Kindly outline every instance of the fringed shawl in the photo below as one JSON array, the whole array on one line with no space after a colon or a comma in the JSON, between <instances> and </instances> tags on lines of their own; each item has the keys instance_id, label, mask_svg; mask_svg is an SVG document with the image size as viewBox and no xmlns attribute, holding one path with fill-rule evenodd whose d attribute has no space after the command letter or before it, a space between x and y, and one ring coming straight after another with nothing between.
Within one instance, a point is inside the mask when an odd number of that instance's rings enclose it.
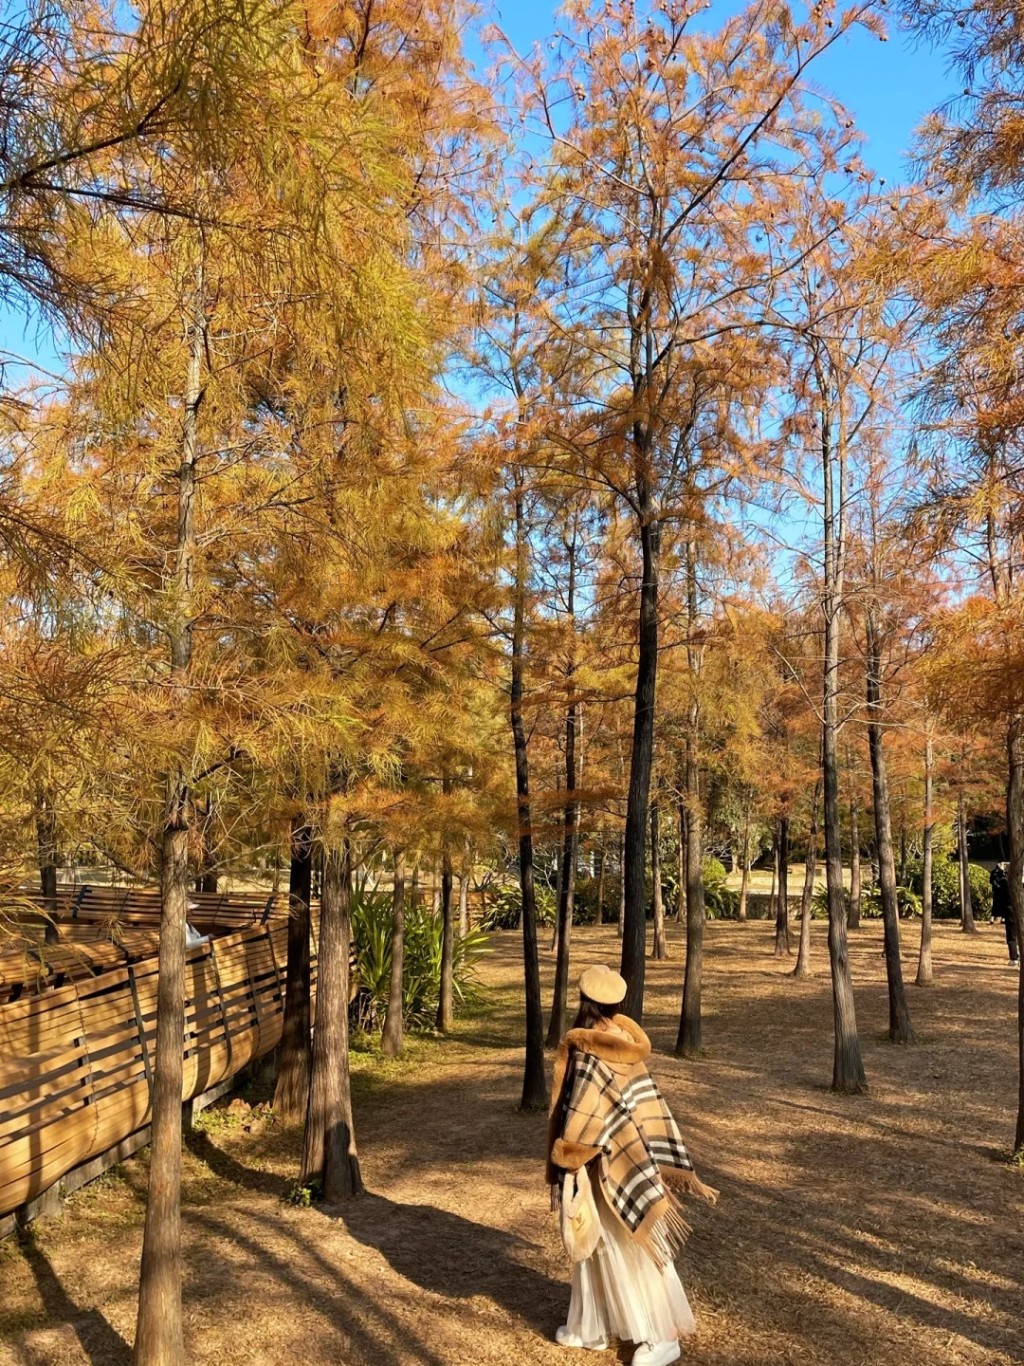
<instances>
[{"instance_id":1,"label":"fringed shawl","mask_svg":"<svg viewBox=\"0 0 1024 1366\"><path fill-rule=\"evenodd\" d=\"M556 1059L548 1141L548 1182L558 1182L561 1169L574 1170L598 1158L599 1179L608 1205L632 1237L661 1265L671 1260L689 1232L680 1203L665 1182L712 1196L699 1180L675 1122L645 1065L652 1047L643 1029L625 1015L616 1015L612 1022L629 1037L601 1029L570 1029L560 1045Z\"/></svg>"}]
</instances>

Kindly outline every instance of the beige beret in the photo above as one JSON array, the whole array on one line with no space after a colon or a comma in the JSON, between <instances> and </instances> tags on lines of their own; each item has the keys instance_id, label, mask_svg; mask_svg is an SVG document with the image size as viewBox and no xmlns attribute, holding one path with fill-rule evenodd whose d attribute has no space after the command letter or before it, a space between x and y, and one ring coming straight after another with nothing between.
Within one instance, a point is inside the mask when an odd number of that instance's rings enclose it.
<instances>
[{"instance_id":1,"label":"beige beret","mask_svg":"<svg viewBox=\"0 0 1024 1366\"><path fill-rule=\"evenodd\" d=\"M606 965L602 964L586 968L579 981L579 988L582 994L599 1004L606 1005L616 1005L623 1001L627 990L626 981L620 974Z\"/></svg>"}]
</instances>

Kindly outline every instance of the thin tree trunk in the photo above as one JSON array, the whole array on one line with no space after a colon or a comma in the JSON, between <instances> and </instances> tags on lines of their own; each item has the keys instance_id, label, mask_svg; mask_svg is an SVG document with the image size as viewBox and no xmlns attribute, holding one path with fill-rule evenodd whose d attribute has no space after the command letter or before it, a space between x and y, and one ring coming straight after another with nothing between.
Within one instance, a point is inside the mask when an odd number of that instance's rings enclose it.
<instances>
[{"instance_id":1,"label":"thin tree trunk","mask_svg":"<svg viewBox=\"0 0 1024 1366\"><path fill-rule=\"evenodd\" d=\"M963 789L958 793L958 833L959 879L961 911L961 927L963 932L972 934L978 932L974 919L969 873L969 857L965 803Z\"/></svg>"},{"instance_id":2,"label":"thin tree trunk","mask_svg":"<svg viewBox=\"0 0 1024 1366\"><path fill-rule=\"evenodd\" d=\"M932 803L933 771L933 742L930 729L926 741L924 796L924 819L922 845L922 918L920 946L916 982L918 986L929 985L933 979L932 956L932 889L933 833L934 826Z\"/></svg>"},{"instance_id":3,"label":"thin tree trunk","mask_svg":"<svg viewBox=\"0 0 1024 1366\"><path fill-rule=\"evenodd\" d=\"M625 917L625 836L623 835L620 841L619 853L620 857L619 864L620 879L619 900L619 916L617 924L617 936L621 939L624 933Z\"/></svg>"},{"instance_id":4,"label":"thin tree trunk","mask_svg":"<svg viewBox=\"0 0 1024 1366\"><path fill-rule=\"evenodd\" d=\"M814 886L816 871L818 827L818 807L820 795L821 781L819 777L814 790L811 817L808 839L804 882L801 898L800 934L797 960L793 974L796 978L810 975L811 926Z\"/></svg>"},{"instance_id":5,"label":"thin tree trunk","mask_svg":"<svg viewBox=\"0 0 1024 1366\"><path fill-rule=\"evenodd\" d=\"M459 901L459 935L463 938L468 934L470 926L469 921L469 891L472 860L468 840L465 847L462 870L460 876Z\"/></svg>"},{"instance_id":6,"label":"thin tree trunk","mask_svg":"<svg viewBox=\"0 0 1024 1366\"><path fill-rule=\"evenodd\" d=\"M681 923L685 917L687 876L686 867L686 819L685 796L680 796L678 804L678 888L675 918L676 923Z\"/></svg>"},{"instance_id":7,"label":"thin tree trunk","mask_svg":"<svg viewBox=\"0 0 1024 1366\"><path fill-rule=\"evenodd\" d=\"M606 852L603 846L598 851L597 903L596 918L598 926L604 925L604 906L605 884Z\"/></svg>"},{"instance_id":8,"label":"thin tree trunk","mask_svg":"<svg viewBox=\"0 0 1024 1366\"><path fill-rule=\"evenodd\" d=\"M687 864L686 904L686 958L681 1016L675 1055L685 1057L698 1056L702 1047L702 1002L705 907L702 869L704 812L702 808L698 762L698 747L700 735L700 710L696 694L692 692L688 711L685 752ZM685 549L687 645L687 664L691 679L698 677L701 652L693 642L697 621L697 577L696 548L693 540L688 538Z\"/></svg>"},{"instance_id":9,"label":"thin tree trunk","mask_svg":"<svg viewBox=\"0 0 1024 1366\"><path fill-rule=\"evenodd\" d=\"M1007 820L1009 847L1009 912L1012 917L1021 965L1018 987L1017 1043L1018 1053L1018 1106L1014 1142L1014 1154L1019 1158L1024 1152L1024 714L1018 713L1011 717L1007 735L1008 769L1007 802Z\"/></svg>"},{"instance_id":10,"label":"thin tree trunk","mask_svg":"<svg viewBox=\"0 0 1024 1366\"><path fill-rule=\"evenodd\" d=\"M848 929L860 929L862 906L862 891L860 841L857 806L852 796L850 802L851 830L851 881L848 917Z\"/></svg>"},{"instance_id":11,"label":"thin tree trunk","mask_svg":"<svg viewBox=\"0 0 1024 1366\"><path fill-rule=\"evenodd\" d=\"M889 1009L889 1040L895 1043L906 1044L914 1042L901 966L897 886L891 835L889 797L881 720L881 643L873 605L869 605L866 614L868 734L872 773L876 844L879 862L880 895L883 921Z\"/></svg>"},{"instance_id":12,"label":"thin tree trunk","mask_svg":"<svg viewBox=\"0 0 1024 1366\"><path fill-rule=\"evenodd\" d=\"M286 1124L296 1124L304 1121L308 1100L311 1041L310 909L312 878L312 833L307 816L303 814L292 817L290 841L289 912L287 939L286 993L273 1106L276 1115Z\"/></svg>"},{"instance_id":13,"label":"thin tree trunk","mask_svg":"<svg viewBox=\"0 0 1024 1366\"><path fill-rule=\"evenodd\" d=\"M750 866L750 831L751 799L748 793L744 811L744 820L742 846L742 868L740 893L737 917L739 921L745 921L747 917L747 909Z\"/></svg>"},{"instance_id":14,"label":"thin tree trunk","mask_svg":"<svg viewBox=\"0 0 1024 1366\"><path fill-rule=\"evenodd\" d=\"M523 710L526 603L528 572L528 553L524 490L521 470L516 469L514 476L516 564L511 669L510 715L515 755L524 967L525 1011L525 1040L524 1075L520 1106L522 1110L547 1109L548 1093L544 1053L543 1011L540 986L528 752Z\"/></svg>"},{"instance_id":15,"label":"thin tree trunk","mask_svg":"<svg viewBox=\"0 0 1024 1366\"><path fill-rule=\"evenodd\" d=\"M652 957L657 960L662 960L668 957L665 927L665 915L661 876L659 814L658 801L653 799L650 808L651 855L652 890L653 900L653 930Z\"/></svg>"},{"instance_id":16,"label":"thin tree trunk","mask_svg":"<svg viewBox=\"0 0 1024 1366\"><path fill-rule=\"evenodd\" d=\"M563 813L562 873L557 914L558 940L553 1001L547 1037L547 1046L556 1047L565 1031L570 947L575 891L577 854L578 806L575 797L577 782L576 746L578 706L573 689L575 666L574 652L571 648L566 670L566 686L569 699L565 722L565 788L566 798ZM570 630L575 632L576 541L574 536L565 541L568 559L567 614Z\"/></svg>"},{"instance_id":17,"label":"thin tree trunk","mask_svg":"<svg viewBox=\"0 0 1024 1366\"><path fill-rule=\"evenodd\" d=\"M898 885L902 887L906 887L907 858L908 857L907 834L905 824L902 824L900 832L900 857Z\"/></svg>"},{"instance_id":18,"label":"thin tree trunk","mask_svg":"<svg viewBox=\"0 0 1024 1366\"><path fill-rule=\"evenodd\" d=\"M781 816L778 823L777 859L778 875L778 899L776 909L775 957L790 955L791 951L788 903L789 827L789 816Z\"/></svg>"},{"instance_id":19,"label":"thin tree trunk","mask_svg":"<svg viewBox=\"0 0 1024 1366\"><path fill-rule=\"evenodd\" d=\"M847 941L847 916L844 893L839 805L838 718L839 686L839 638L844 589L846 484L845 451L841 434L838 451L833 450L829 382L819 367L818 374L821 402L820 425L823 483L823 608L824 636L822 765L824 798L824 834L829 923L829 948L833 1001L834 1043L832 1090L844 1093L861 1093L867 1086L859 1039Z\"/></svg>"},{"instance_id":20,"label":"thin tree trunk","mask_svg":"<svg viewBox=\"0 0 1024 1366\"><path fill-rule=\"evenodd\" d=\"M442 864L440 898L440 911L442 923L442 950L440 970L439 999L436 1021L437 1029L444 1034L450 1032L454 1024L454 929L453 902L453 871L451 853L446 841L442 853ZM443 792L448 795L451 791L451 780L446 773L442 779Z\"/></svg>"},{"instance_id":21,"label":"thin tree trunk","mask_svg":"<svg viewBox=\"0 0 1024 1366\"><path fill-rule=\"evenodd\" d=\"M768 907L768 918L774 922L777 918L779 858L778 829L777 820L773 832L772 855L772 877Z\"/></svg>"},{"instance_id":22,"label":"thin tree trunk","mask_svg":"<svg viewBox=\"0 0 1024 1366\"><path fill-rule=\"evenodd\" d=\"M654 513L652 493L644 477L640 483L642 579L640 599L638 656L633 733L625 835L625 919L620 970L628 987L622 1011L640 1024L643 1014L646 934L645 880L649 798L653 756L658 639L658 575L659 527Z\"/></svg>"},{"instance_id":23,"label":"thin tree trunk","mask_svg":"<svg viewBox=\"0 0 1024 1366\"><path fill-rule=\"evenodd\" d=\"M691 740L687 737L686 768L687 809L686 818L686 959L682 1008L675 1053L679 1057L692 1057L698 1055L702 1047L702 989L703 937L705 913L702 873L702 815L700 805L699 774Z\"/></svg>"},{"instance_id":24,"label":"thin tree trunk","mask_svg":"<svg viewBox=\"0 0 1024 1366\"><path fill-rule=\"evenodd\" d=\"M389 1057L396 1057L401 1053L404 1045L404 990L405 900L405 873L404 856L402 850L394 850L393 861L392 928L391 963L387 1004L382 1039L382 1052Z\"/></svg>"},{"instance_id":25,"label":"thin tree trunk","mask_svg":"<svg viewBox=\"0 0 1024 1366\"><path fill-rule=\"evenodd\" d=\"M179 766L167 772L161 843L161 911L159 940L155 1064L152 1091L151 1155L140 1273L138 1313L133 1354L134 1366L179 1366L184 1359L181 1288L182 1276L180 1203L183 1066L185 1007L185 929L190 880L188 859L190 794L186 772ZM196 470L199 453L198 415L203 398L202 374L206 348L205 287L201 260L188 328L188 365L183 399L181 457L177 474L176 538L167 584L170 608L167 624L172 685L184 708L191 662L194 603L193 563L196 545L195 510Z\"/></svg>"},{"instance_id":26,"label":"thin tree trunk","mask_svg":"<svg viewBox=\"0 0 1024 1366\"><path fill-rule=\"evenodd\" d=\"M57 883L57 862L58 858L56 814L48 792L40 786L36 798L36 827L41 899L41 908L46 918L44 925L44 943L56 943L60 938L56 921L58 910Z\"/></svg>"},{"instance_id":27,"label":"thin tree trunk","mask_svg":"<svg viewBox=\"0 0 1024 1366\"><path fill-rule=\"evenodd\" d=\"M319 1180L323 1200L332 1203L358 1195L363 1189L356 1148L351 1103L348 1026L351 889L350 856L346 840L344 848L331 847L324 850L318 960L317 1008L312 1051L309 1097L302 1156L301 1183L307 1186Z\"/></svg>"}]
</instances>

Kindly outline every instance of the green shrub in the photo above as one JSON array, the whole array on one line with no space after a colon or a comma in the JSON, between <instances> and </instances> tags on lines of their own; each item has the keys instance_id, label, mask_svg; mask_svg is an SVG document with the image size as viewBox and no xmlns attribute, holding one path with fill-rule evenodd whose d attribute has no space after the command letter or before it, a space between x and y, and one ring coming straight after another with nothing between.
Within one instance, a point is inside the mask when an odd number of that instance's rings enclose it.
<instances>
[{"instance_id":1,"label":"green shrub","mask_svg":"<svg viewBox=\"0 0 1024 1366\"><path fill-rule=\"evenodd\" d=\"M932 879L933 916L938 919L960 919L959 867L958 861L944 857L933 859ZM987 871L979 865L969 863L969 875L973 912L976 918L987 919L991 917L992 903L991 888ZM916 860L910 865L909 880L911 888L920 901L923 892L923 872L921 862Z\"/></svg>"},{"instance_id":2,"label":"green shrub","mask_svg":"<svg viewBox=\"0 0 1024 1366\"><path fill-rule=\"evenodd\" d=\"M504 884L490 900L480 922L480 928L486 932L518 929L521 923L522 897L520 884L516 883ZM535 894L537 924L543 926L552 926L555 920L555 897L551 889L543 885L535 885Z\"/></svg>"},{"instance_id":3,"label":"green shrub","mask_svg":"<svg viewBox=\"0 0 1024 1366\"><path fill-rule=\"evenodd\" d=\"M392 917L390 893L365 890L353 897L351 916L358 990L354 1003L356 1027L375 1029L383 1019L387 1003L392 959ZM427 1028L434 1022L439 999L443 930L442 918L427 907L406 908L403 974L403 1013L406 1024L413 1028ZM475 964L487 950L485 930L475 928L462 937L456 931L453 954L453 994L456 1007L473 1004L480 998Z\"/></svg>"},{"instance_id":4,"label":"green shrub","mask_svg":"<svg viewBox=\"0 0 1024 1366\"><path fill-rule=\"evenodd\" d=\"M725 867L717 858L709 857L702 862L702 877L706 915L709 919L734 918L738 915L739 901L739 893L726 886L727 873Z\"/></svg>"}]
</instances>

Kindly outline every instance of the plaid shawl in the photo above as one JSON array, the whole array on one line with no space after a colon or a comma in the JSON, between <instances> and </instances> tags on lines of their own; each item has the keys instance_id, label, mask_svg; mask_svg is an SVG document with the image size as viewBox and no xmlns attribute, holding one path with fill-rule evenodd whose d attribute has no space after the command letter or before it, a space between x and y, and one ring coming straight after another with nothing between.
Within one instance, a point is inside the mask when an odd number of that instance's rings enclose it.
<instances>
[{"instance_id":1,"label":"plaid shawl","mask_svg":"<svg viewBox=\"0 0 1024 1366\"><path fill-rule=\"evenodd\" d=\"M552 1106L549 1119L548 1182L557 1183L562 1169L572 1170L596 1160L602 1190L609 1206L629 1233L661 1266L671 1260L689 1232L675 1194L667 1188L667 1180L697 1194L714 1196L698 1179L671 1112L644 1064L652 1048L644 1031L628 1017L618 1014L613 1021L628 1037L598 1029L569 1031L560 1045L555 1066Z\"/></svg>"}]
</instances>

